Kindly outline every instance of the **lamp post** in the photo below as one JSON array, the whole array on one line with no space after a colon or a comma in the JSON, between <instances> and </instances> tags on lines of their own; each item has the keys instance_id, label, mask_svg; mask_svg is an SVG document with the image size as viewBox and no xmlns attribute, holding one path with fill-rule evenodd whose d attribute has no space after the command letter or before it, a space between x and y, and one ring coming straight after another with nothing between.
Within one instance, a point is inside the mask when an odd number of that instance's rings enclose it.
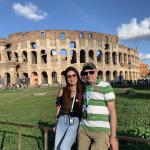
<instances>
[{"instance_id":1,"label":"lamp post","mask_svg":"<svg viewBox=\"0 0 150 150\"><path fill-rule=\"evenodd\" d=\"M131 67L131 61L128 62L129 70L129 84L132 84L130 71Z\"/></svg>"}]
</instances>

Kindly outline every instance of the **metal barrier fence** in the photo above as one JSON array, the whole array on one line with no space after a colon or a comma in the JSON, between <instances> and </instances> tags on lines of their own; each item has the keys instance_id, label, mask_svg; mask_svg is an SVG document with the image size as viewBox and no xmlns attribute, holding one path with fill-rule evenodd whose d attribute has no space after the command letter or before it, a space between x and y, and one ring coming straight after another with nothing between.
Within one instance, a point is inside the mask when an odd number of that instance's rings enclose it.
<instances>
[{"instance_id":1,"label":"metal barrier fence","mask_svg":"<svg viewBox=\"0 0 150 150\"><path fill-rule=\"evenodd\" d=\"M49 127L40 126L32 125L20 124L9 122L4 122L0 121L0 124L12 126L18 127L18 150L22 150L21 149L22 142L21 144L22 138L22 128L31 128L44 130L44 150L48 150L48 132L52 131L53 129ZM117 136L118 140L121 141L132 141L140 143L150 144L150 140L146 139L137 138L133 137L121 136Z\"/></svg>"},{"instance_id":2,"label":"metal barrier fence","mask_svg":"<svg viewBox=\"0 0 150 150\"><path fill-rule=\"evenodd\" d=\"M0 121L0 124L12 126L14 126L18 128L18 150L22 150L21 149L22 142L21 144L22 138L22 128L31 128L44 130L44 150L48 150L48 132L53 130L52 129L52 128L40 126L32 125L20 124L9 122L4 122Z\"/></svg>"}]
</instances>

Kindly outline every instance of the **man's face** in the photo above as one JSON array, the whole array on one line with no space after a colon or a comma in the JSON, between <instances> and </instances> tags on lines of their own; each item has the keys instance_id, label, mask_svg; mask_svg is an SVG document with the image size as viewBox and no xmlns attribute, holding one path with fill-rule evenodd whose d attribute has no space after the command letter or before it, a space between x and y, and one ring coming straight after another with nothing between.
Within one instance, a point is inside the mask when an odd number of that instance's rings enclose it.
<instances>
[{"instance_id":1,"label":"man's face","mask_svg":"<svg viewBox=\"0 0 150 150\"><path fill-rule=\"evenodd\" d=\"M89 84L93 84L96 83L97 77L97 71L94 69L86 69L83 73L84 77Z\"/></svg>"}]
</instances>

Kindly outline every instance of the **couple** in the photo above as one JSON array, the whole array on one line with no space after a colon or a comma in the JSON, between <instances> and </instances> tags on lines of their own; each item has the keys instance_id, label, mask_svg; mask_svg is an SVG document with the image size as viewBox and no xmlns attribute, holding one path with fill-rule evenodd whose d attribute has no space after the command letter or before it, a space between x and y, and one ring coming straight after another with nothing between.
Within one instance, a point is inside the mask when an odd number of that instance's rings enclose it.
<instances>
[{"instance_id":1,"label":"couple","mask_svg":"<svg viewBox=\"0 0 150 150\"><path fill-rule=\"evenodd\" d=\"M67 85L63 88L59 90L56 103L57 109L57 115L58 119L56 127L55 140L55 150L70 150L76 139L77 133L78 131L78 150L108 150L109 146L114 150L118 150L118 145L116 137L116 113L114 99L115 101L115 96L112 88L110 84L101 80L97 78L97 73L96 66L91 62L89 62L84 64L82 69L84 81L85 81L85 85L81 82L78 71L72 67L68 67L65 71L65 78Z\"/></svg>"}]
</instances>

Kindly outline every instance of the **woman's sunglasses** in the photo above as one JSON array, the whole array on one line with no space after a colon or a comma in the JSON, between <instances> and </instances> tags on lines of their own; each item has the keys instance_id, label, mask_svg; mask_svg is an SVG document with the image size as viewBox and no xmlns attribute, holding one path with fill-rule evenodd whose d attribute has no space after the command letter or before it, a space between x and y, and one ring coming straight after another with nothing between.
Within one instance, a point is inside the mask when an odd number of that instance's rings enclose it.
<instances>
[{"instance_id":1,"label":"woman's sunglasses","mask_svg":"<svg viewBox=\"0 0 150 150\"><path fill-rule=\"evenodd\" d=\"M87 76L88 74L91 75L92 75L96 72L94 71L86 71L82 73L84 74L82 75Z\"/></svg>"},{"instance_id":2,"label":"woman's sunglasses","mask_svg":"<svg viewBox=\"0 0 150 150\"><path fill-rule=\"evenodd\" d=\"M75 74L71 74L73 75L67 75L67 79L70 78L78 76Z\"/></svg>"}]
</instances>

